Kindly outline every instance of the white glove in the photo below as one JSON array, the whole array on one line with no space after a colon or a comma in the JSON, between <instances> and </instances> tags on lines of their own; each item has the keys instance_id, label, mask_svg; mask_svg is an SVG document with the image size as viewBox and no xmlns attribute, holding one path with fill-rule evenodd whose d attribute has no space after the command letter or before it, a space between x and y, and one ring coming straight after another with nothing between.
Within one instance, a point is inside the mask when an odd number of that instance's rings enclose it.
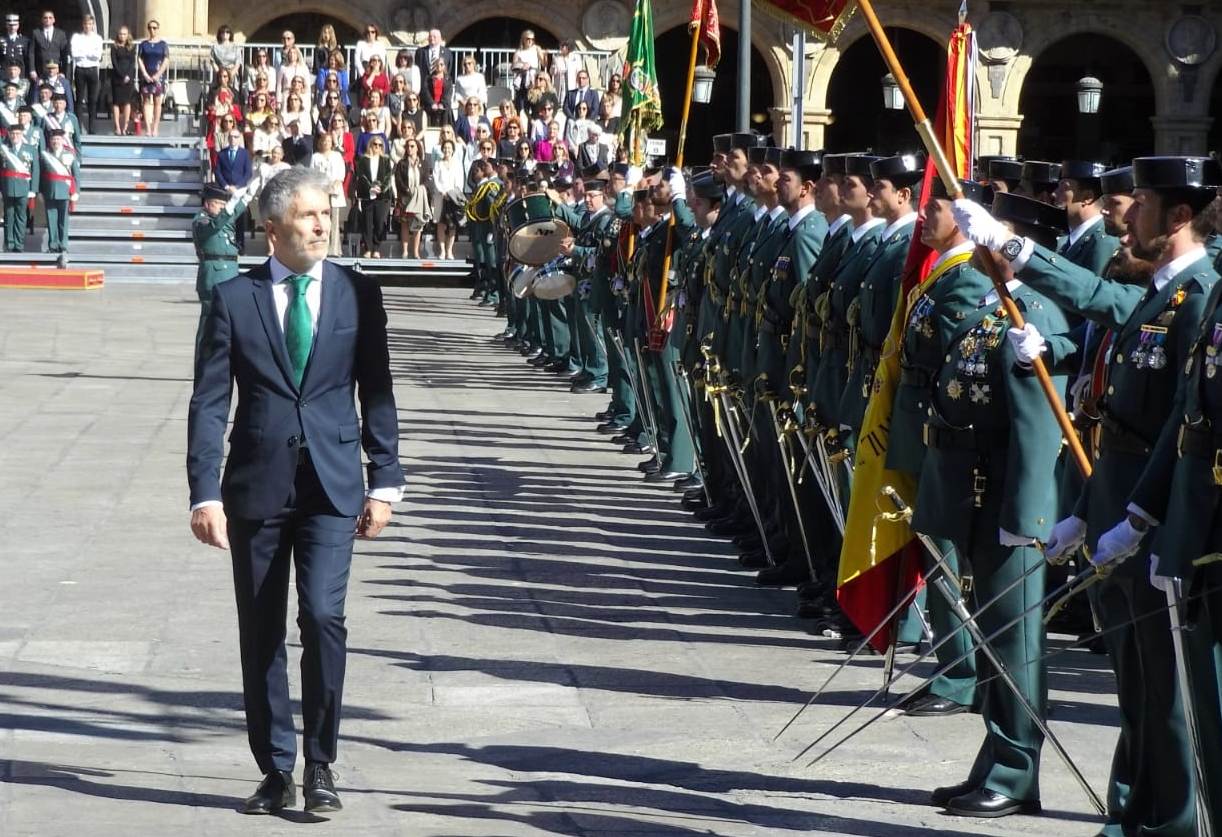
<instances>
[{"instance_id":1,"label":"white glove","mask_svg":"<svg viewBox=\"0 0 1222 837\"><path fill-rule=\"evenodd\" d=\"M1014 237L1014 233L990 215L984 207L974 201L964 198L953 201L952 213L960 230L969 240L994 252L999 251L1006 241Z\"/></svg>"},{"instance_id":2,"label":"white glove","mask_svg":"<svg viewBox=\"0 0 1222 837\"><path fill-rule=\"evenodd\" d=\"M1158 574L1159 564L1159 557L1151 554L1149 568L1149 579L1152 586L1164 594L1171 589L1171 578Z\"/></svg>"},{"instance_id":3,"label":"white glove","mask_svg":"<svg viewBox=\"0 0 1222 837\"><path fill-rule=\"evenodd\" d=\"M686 198L686 181L681 171L676 168L671 168L667 181L672 191L672 201Z\"/></svg>"},{"instance_id":4,"label":"white glove","mask_svg":"<svg viewBox=\"0 0 1222 837\"><path fill-rule=\"evenodd\" d=\"M1146 532L1137 530L1127 518L1101 536L1096 549L1089 559L1093 567L1101 567L1111 563L1123 561L1137 552Z\"/></svg>"},{"instance_id":5,"label":"white glove","mask_svg":"<svg viewBox=\"0 0 1222 837\"><path fill-rule=\"evenodd\" d=\"M1077 516L1071 516L1055 524L1049 539L1045 545L1045 555L1049 563L1053 565L1059 565L1068 560L1069 555L1080 547L1085 541L1087 526L1086 522Z\"/></svg>"},{"instance_id":6,"label":"white glove","mask_svg":"<svg viewBox=\"0 0 1222 837\"><path fill-rule=\"evenodd\" d=\"M1023 329L1010 328L1007 332L1007 337L1017 357L1018 362L1024 366L1031 366L1035 359L1041 355L1046 348L1046 342L1036 327L1030 323L1025 323Z\"/></svg>"}]
</instances>

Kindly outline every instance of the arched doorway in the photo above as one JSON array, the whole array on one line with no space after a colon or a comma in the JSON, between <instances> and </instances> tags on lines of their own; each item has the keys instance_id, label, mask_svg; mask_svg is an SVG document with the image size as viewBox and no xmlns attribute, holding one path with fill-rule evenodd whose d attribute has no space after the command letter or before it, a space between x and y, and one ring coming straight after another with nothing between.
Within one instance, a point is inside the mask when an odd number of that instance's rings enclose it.
<instances>
[{"instance_id":1,"label":"arched doorway","mask_svg":"<svg viewBox=\"0 0 1222 837\"><path fill-rule=\"evenodd\" d=\"M825 148L837 152L871 149L879 153L896 153L920 150L922 146L907 110L889 110L884 105L881 82L888 71L872 38L865 35L849 45L839 57L828 84L827 105L833 118L825 131ZM945 46L918 31L902 28L888 29L888 35L922 105L932 119L942 87L946 61Z\"/></svg>"},{"instance_id":2,"label":"arched doorway","mask_svg":"<svg viewBox=\"0 0 1222 837\"><path fill-rule=\"evenodd\" d=\"M737 91L738 33L723 24L721 28L722 52L710 104L692 104L689 117L685 162L706 163L711 157L711 137L715 134L734 132L735 128L736 99ZM653 135L666 141L668 158L674 158L682 114L683 97L690 54L691 36L684 25L668 30L655 38L655 60L663 111L664 127ZM770 131L769 108L775 104L771 77L765 59L756 47L751 48L750 128L766 133Z\"/></svg>"},{"instance_id":3,"label":"arched doorway","mask_svg":"<svg viewBox=\"0 0 1222 837\"><path fill-rule=\"evenodd\" d=\"M489 48L518 48L522 31L529 29L535 33L536 44L547 50L557 49L560 41L554 34L546 29L525 20L509 17L494 17L482 20L468 26L453 36L447 38L447 44L454 47Z\"/></svg>"},{"instance_id":4,"label":"arched doorway","mask_svg":"<svg viewBox=\"0 0 1222 837\"><path fill-rule=\"evenodd\" d=\"M340 44L352 44L363 38L364 32L359 32L346 22L322 14L301 12L281 16L263 25L246 39L256 43L279 43L282 32L287 29L293 32L298 44L313 44L317 42L322 26L329 23L333 26Z\"/></svg>"},{"instance_id":5,"label":"arched doorway","mask_svg":"<svg viewBox=\"0 0 1222 837\"><path fill-rule=\"evenodd\" d=\"M1018 139L1018 152L1028 159L1059 160L1067 158L1080 158L1112 163L1121 163L1154 151L1154 134L1151 118L1156 113L1155 92L1149 73L1139 56L1122 42L1103 34L1092 32L1069 36L1051 45L1036 57L1024 81L1018 104L1023 120ZM1098 78L1104 85L1097 114L1079 114L1077 103L1077 81L1088 74Z\"/></svg>"}]
</instances>

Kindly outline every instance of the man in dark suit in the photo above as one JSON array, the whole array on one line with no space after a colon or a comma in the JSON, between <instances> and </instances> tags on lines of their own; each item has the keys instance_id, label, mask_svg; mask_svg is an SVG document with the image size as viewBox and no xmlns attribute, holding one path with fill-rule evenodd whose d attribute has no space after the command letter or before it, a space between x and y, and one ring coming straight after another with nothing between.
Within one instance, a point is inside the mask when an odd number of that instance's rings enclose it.
<instances>
[{"instance_id":1,"label":"man in dark suit","mask_svg":"<svg viewBox=\"0 0 1222 837\"><path fill-rule=\"evenodd\" d=\"M455 72L451 51L442 41L440 30L433 29L428 32L426 45L417 48L415 55L415 65L419 68L422 79L426 79L430 74L435 63L439 58L446 68L447 77Z\"/></svg>"},{"instance_id":2,"label":"man in dark suit","mask_svg":"<svg viewBox=\"0 0 1222 837\"><path fill-rule=\"evenodd\" d=\"M588 72L583 69L577 72L577 87L566 94L563 103L563 112L570 119L576 117L577 106L579 102L585 101L588 107L587 116L591 119L595 119L599 116L600 96L590 86L590 80Z\"/></svg>"},{"instance_id":3,"label":"man in dark suit","mask_svg":"<svg viewBox=\"0 0 1222 837\"><path fill-rule=\"evenodd\" d=\"M232 195L246 186L252 177L252 165L249 153L245 150L242 131L234 127L227 136L227 147L218 152L214 172L215 182ZM235 242L240 252L244 251L244 235L246 227L246 216L244 210L242 216L235 221Z\"/></svg>"},{"instance_id":4,"label":"man in dark suit","mask_svg":"<svg viewBox=\"0 0 1222 837\"><path fill-rule=\"evenodd\" d=\"M41 27L33 31L31 39L31 49L32 59L29 73L31 80L46 78L46 63L56 61L60 70L68 79L72 77L70 44L67 34L62 30L55 27L55 17L53 12L46 10L41 15Z\"/></svg>"},{"instance_id":5,"label":"man in dark suit","mask_svg":"<svg viewBox=\"0 0 1222 837\"><path fill-rule=\"evenodd\" d=\"M0 40L0 63L6 68L11 65L20 67L22 72L18 75L28 75L33 73L32 55L30 39L20 33L20 19L16 13L6 13L5 18L6 32Z\"/></svg>"},{"instance_id":6,"label":"man in dark suit","mask_svg":"<svg viewBox=\"0 0 1222 837\"><path fill-rule=\"evenodd\" d=\"M205 327L189 414L187 464L193 533L200 542L231 551L236 593L248 740L264 779L241 809L248 814L269 814L297 803L293 774L297 751L285 646L290 561L296 567L301 651L305 810L312 813L341 809L330 766L336 760L346 655L344 604L354 536L375 538L391 518L391 503L401 497L403 477L397 451L399 430L387 350L386 317L378 284L325 260L330 224L329 184L322 173L296 166L269 180L260 193L260 209L274 256L254 270L216 286ZM235 382L238 400L223 479L224 437ZM361 446L367 454L368 492L361 471Z\"/></svg>"},{"instance_id":7,"label":"man in dark suit","mask_svg":"<svg viewBox=\"0 0 1222 837\"><path fill-rule=\"evenodd\" d=\"M308 165L312 152L312 145L310 138L301 134L299 122L293 121L287 124L288 134L281 142L284 155L284 161L290 165Z\"/></svg>"}]
</instances>

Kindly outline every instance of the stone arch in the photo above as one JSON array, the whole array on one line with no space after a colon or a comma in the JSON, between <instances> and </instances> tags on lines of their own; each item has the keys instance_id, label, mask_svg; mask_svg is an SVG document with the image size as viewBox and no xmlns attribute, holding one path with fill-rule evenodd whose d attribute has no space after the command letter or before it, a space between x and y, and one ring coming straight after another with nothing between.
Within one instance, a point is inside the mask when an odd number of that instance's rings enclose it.
<instances>
[{"instance_id":1,"label":"stone arch","mask_svg":"<svg viewBox=\"0 0 1222 837\"><path fill-rule=\"evenodd\" d=\"M546 30L561 40L573 40L580 47L589 47L590 43L584 37L582 31L582 15L585 7L579 3L557 4L536 0L510 0L497 4L494 11L484 4L454 3L436 7L433 25L440 30L447 41L451 41L454 35L481 21L495 17L505 17L516 18L533 27Z\"/></svg>"},{"instance_id":2,"label":"stone arch","mask_svg":"<svg viewBox=\"0 0 1222 837\"><path fill-rule=\"evenodd\" d=\"M232 5L227 9L214 7L210 13L210 28L214 31L223 23L228 23L235 33L235 39L244 40L264 26L287 15L285 9L279 5L268 6L257 4L241 3L236 0L231 0ZM306 3L292 10L293 14L316 14L341 21L359 33L369 21L377 22L385 30L380 13L368 9L359 1L340 4Z\"/></svg>"}]
</instances>

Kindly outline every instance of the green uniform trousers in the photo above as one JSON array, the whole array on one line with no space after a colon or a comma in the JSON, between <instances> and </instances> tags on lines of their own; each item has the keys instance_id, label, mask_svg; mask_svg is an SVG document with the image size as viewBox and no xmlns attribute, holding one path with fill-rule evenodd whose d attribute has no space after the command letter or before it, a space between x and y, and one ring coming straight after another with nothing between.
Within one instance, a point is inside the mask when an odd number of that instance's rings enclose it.
<instances>
[{"instance_id":1,"label":"green uniform trousers","mask_svg":"<svg viewBox=\"0 0 1222 837\"><path fill-rule=\"evenodd\" d=\"M25 196L16 198L8 197L3 198L5 233L5 251L10 252L24 252L26 234L29 223L28 200Z\"/></svg>"},{"instance_id":2,"label":"green uniform trousers","mask_svg":"<svg viewBox=\"0 0 1222 837\"><path fill-rule=\"evenodd\" d=\"M48 232L48 248L50 252L65 252L68 248L69 200L49 200L44 198Z\"/></svg>"}]
</instances>

